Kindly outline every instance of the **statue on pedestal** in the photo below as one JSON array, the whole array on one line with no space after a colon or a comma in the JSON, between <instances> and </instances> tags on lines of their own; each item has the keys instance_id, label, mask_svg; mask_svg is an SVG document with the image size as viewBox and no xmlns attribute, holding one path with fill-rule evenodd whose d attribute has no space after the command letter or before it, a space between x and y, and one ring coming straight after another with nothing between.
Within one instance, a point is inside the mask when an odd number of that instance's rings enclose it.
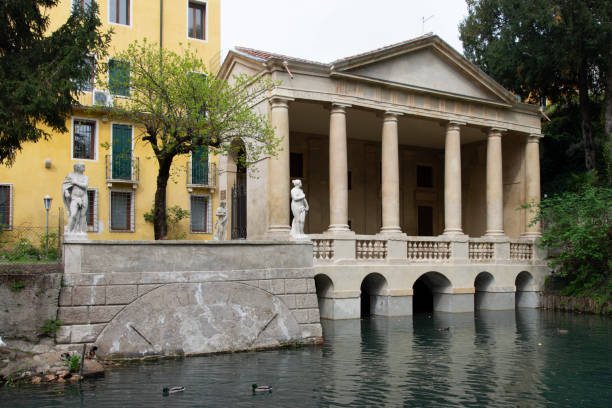
<instances>
[{"instance_id":1,"label":"statue on pedestal","mask_svg":"<svg viewBox=\"0 0 612 408\"><path fill-rule=\"evenodd\" d=\"M225 234L227 223L227 216L226 201L222 199L219 203L219 206L216 211L217 220L215 226L215 230L213 238L214 241L220 241L225 240Z\"/></svg>"},{"instance_id":2,"label":"statue on pedestal","mask_svg":"<svg viewBox=\"0 0 612 408\"><path fill-rule=\"evenodd\" d=\"M68 222L65 228L65 233L66 237L85 239L87 238L87 220L88 198L87 194L88 178L84 173L85 169L85 164L77 162L74 166L74 172L68 174L62 184L62 195L67 214L67 218Z\"/></svg>"},{"instance_id":3,"label":"statue on pedestal","mask_svg":"<svg viewBox=\"0 0 612 408\"><path fill-rule=\"evenodd\" d=\"M297 179L292 181L294 186L291 190L291 210L293 215L293 219L290 234L295 239L308 239L308 236L304 234L304 230L305 218L309 209L309 207L303 191L301 187L302 185L301 180Z\"/></svg>"}]
</instances>

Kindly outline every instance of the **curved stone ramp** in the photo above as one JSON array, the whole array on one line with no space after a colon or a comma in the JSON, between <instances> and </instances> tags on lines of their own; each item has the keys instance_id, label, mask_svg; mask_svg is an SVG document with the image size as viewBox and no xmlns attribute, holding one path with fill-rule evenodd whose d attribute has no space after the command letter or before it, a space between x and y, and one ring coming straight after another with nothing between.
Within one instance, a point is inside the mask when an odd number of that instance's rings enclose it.
<instances>
[{"instance_id":1,"label":"curved stone ramp","mask_svg":"<svg viewBox=\"0 0 612 408\"><path fill-rule=\"evenodd\" d=\"M156 355L184 355L244 350L266 347L272 347L300 340L302 333L296 320L286 305L277 297L259 288L235 282L209 282L205 283L181 283L164 285L144 295L127 306L107 325L97 338L98 355L103 358L132 358Z\"/></svg>"}]
</instances>

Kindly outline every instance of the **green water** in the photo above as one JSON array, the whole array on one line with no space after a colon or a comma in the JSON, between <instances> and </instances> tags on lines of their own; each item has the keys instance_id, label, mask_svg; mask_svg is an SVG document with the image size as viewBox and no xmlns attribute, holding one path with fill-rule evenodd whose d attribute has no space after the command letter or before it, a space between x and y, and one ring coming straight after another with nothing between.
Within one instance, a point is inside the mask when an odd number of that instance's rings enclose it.
<instances>
[{"instance_id":1,"label":"green water","mask_svg":"<svg viewBox=\"0 0 612 408\"><path fill-rule=\"evenodd\" d=\"M416 315L412 318L374 318L369 320L323 321L324 345L273 351L158 361L153 363L131 365L108 370L104 378L86 381L80 385L26 386L0 389L0 407L155 407L159 406L176 407L209 406L228 407L275 407L380 406L435 407L456 406L479 407L607 407L612 405L612 320L608 318L531 310L522 310L515 312L483 312L460 314L441 313ZM253 383L273 386L273 393L253 396L249 387ZM161 388L175 385L185 385L186 391L163 398ZM568 330L566 334L557 332L557 328Z\"/></svg>"}]
</instances>

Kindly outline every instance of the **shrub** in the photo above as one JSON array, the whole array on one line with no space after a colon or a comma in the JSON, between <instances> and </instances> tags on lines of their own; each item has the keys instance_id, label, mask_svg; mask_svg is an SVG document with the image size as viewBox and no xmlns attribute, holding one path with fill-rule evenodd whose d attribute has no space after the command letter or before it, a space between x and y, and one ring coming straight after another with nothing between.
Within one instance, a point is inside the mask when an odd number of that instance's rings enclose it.
<instances>
[{"instance_id":1,"label":"shrub","mask_svg":"<svg viewBox=\"0 0 612 408\"><path fill-rule=\"evenodd\" d=\"M71 355L69 354L62 356L62 360L66 362L68 366L69 371L71 372L75 372L79 371L80 367L80 358L79 354L75 353Z\"/></svg>"},{"instance_id":2,"label":"shrub","mask_svg":"<svg viewBox=\"0 0 612 408\"><path fill-rule=\"evenodd\" d=\"M561 291L562 295L594 297L598 294L609 299L612 287L610 276L612 265L612 188L608 186L596 186L587 184L573 192L568 192L543 200L536 208L537 215L534 221L542 221L545 226L540 245L549 249L549 265L553 270L554 275L564 278L567 283Z\"/></svg>"},{"instance_id":3,"label":"shrub","mask_svg":"<svg viewBox=\"0 0 612 408\"><path fill-rule=\"evenodd\" d=\"M166 209L167 215L166 214L169 235L171 239L179 240L180 239L185 239L187 234L184 232L179 232L178 229L180 221L184 219L189 217L190 214L189 211L182 209L179 205L174 205ZM154 224L154 210L153 207L150 211L144 214L144 218L147 223Z\"/></svg>"},{"instance_id":4,"label":"shrub","mask_svg":"<svg viewBox=\"0 0 612 408\"><path fill-rule=\"evenodd\" d=\"M51 319L47 319L41 327L40 329L42 333L42 336L46 336L55 338L55 336L57 332L61 326L63 322L60 320Z\"/></svg>"},{"instance_id":5,"label":"shrub","mask_svg":"<svg viewBox=\"0 0 612 408\"><path fill-rule=\"evenodd\" d=\"M24 282L22 281L18 281L11 285L11 291L18 291L22 290L25 286Z\"/></svg>"}]
</instances>

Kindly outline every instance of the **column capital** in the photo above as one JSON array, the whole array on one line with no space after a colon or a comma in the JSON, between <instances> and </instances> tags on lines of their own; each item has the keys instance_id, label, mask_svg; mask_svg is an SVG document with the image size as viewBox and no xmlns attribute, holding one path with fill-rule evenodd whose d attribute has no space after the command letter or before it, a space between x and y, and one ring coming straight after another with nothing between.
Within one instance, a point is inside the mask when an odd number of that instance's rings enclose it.
<instances>
[{"instance_id":1,"label":"column capital","mask_svg":"<svg viewBox=\"0 0 612 408\"><path fill-rule=\"evenodd\" d=\"M460 130L458 129L462 126L464 126L468 123L465 122L453 120L443 123L442 126L444 127L448 130Z\"/></svg>"},{"instance_id":2,"label":"column capital","mask_svg":"<svg viewBox=\"0 0 612 408\"><path fill-rule=\"evenodd\" d=\"M542 134L538 134L532 133L527 135L527 143L535 143L539 144L541 138L543 138L543 136Z\"/></svg>"},{"instance_id":3,"label":"column capital","mask_svg":"<svg viewBox=\"0 0 612 408\"><path fill-rule=\"evenodd\" d=\"M281 96L274 96L269 99L270 106L271 104L272 108L288 108L288 103L295 100L292 98Z\"/></svg>"},{"instance_id":4,"label":"column capital","mask_svg":"<svg viewBox=\"0 0 612 408\"><path fill-rule=\"evenodd\" d=\"M388 120L386 119L393 120L397 120L397 117L403 115L403 113L398 111L390 110L386 110L383 112L383 116L384 120Z\"/></svg>"},{"instance_id":5,"label":"column capital","mask_svg":"<svg viewBox=\"0 0 612 408\"><path fill-rule=\"evenodd\" d=\"M351 107L352 105L344 103L338 102L332 102L331 105L331 113L345 113L347 108Z\"/></svg>"},{"instance_id":6,"label":"column capital","mask_svg":"<svg viewBox=\"0 0 612 408\"><path fill-rule=\"evenodd\" d=\"M488 137L499 137L503 136L504 133L507 132L507 129L498 127L491 127L487 128L487 133Z\"/></svg>"}]
</instances>

